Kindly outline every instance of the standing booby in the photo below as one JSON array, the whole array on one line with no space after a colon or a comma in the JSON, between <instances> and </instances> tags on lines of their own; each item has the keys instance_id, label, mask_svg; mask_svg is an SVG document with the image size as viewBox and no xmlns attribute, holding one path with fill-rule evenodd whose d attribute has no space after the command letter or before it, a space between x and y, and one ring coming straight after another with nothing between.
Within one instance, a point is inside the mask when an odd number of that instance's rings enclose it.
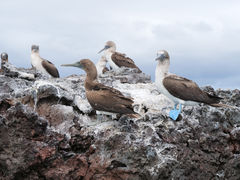
<instances>
[{"instance_id":1,"label":"standing booby","mask_svg":"<svg viewBox=\"0 0 240 180\"><path fill-rule=\"evenodd\" d=\"M135 64L133 60L128 57L127 58L125 54L123 54L116 52L116 46L114 42L112 41L107 41L103 49L99 51L100 54L103 50L105 55L105 56L109 64L113 69L115 71L119 69L121 67L133 68L137 69L137 72L140 73L142 72Z\"/></svg>"},{"instance_id":2,"label":"standing booby","mask_svg":"<svg viewBox=\"0 0 240 180\"><path fill-rule=\"evenodd\" d=\"M84 85L85 86L86 96L90 104L94 110L101 111L109 112L113 113L117 113L121 115L126 114L133 115L138 113L134 112L132 104L133 104L133 100L130 98L126 97L118 90L104 85L98 82L97 77L97 72L96 68L94 64L91 60L87 59L83 59L73 64L64 64L61 66L70 66L77 67L82 69L87 73Z\"/></svg>"},{"instance_id":3,"label":"standing booby","mask_svg":"<svg viewBox=\"0 0 240 180\"><path fill-rule=\"evenodd\" d=\"M107 61L105 56L102 56L100 60L96 63L96 67L98 76L102 75L103 74L107 71L108 71L110 70L106 67Z\"/></svg>"},{"instance_id":4,"label":"standing booby","mask_svg":"<svg viewBox=\"0 0 240 180\"><path fill-rule=\"evenodd\" d=\"M223 104L218 104L222 98L215 96L209 94L201 90L198 85L194 82L188 79L172 74L169 73L170 58L168 52L164 50L161 50L157 52L157 57L156 59L158 62L155 73L155 82L160 92L166 96L175 103L174 108L174 109L170 111L170 116L173 120L177 119L181 111L181 105L191 105L189 106L195 105L199 103L204 103L215 107L228 106ZM177 105L179 105L179 109L177 109Z\"/></svg>"},{"instance_id":5,"label":"standing booby","mask_svg":"<svg viewBox=\"0 0 240 180\"><path fill-rule=\"evenodd\" d=\"M32 66L38 70L39 71L47 75L57 78L59 78L59 73L56 67L51 62L40 57L39 52L39 46L35 45L32 45L31 50L31 62Z\"/></svg>"},{"instance_id":6,"label":"standing booby","mask_svg":"<svg viewBox=\"0 0 240 180\"><path fill-rule=\"evenodd\" d=\"M6 53L2 53L1 56L1 72L3 68L3 64L6 62L8 62L8 54Z\"/></svg>"}]
</instances>

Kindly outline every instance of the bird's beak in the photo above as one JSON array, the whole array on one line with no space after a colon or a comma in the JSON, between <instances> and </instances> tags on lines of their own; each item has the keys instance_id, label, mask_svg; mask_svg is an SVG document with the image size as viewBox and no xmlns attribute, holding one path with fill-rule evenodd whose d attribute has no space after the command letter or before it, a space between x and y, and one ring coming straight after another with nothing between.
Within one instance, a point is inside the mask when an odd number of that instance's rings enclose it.
<instances>
[{"instance_id":1,"label":"bird's beak","mask_svg":"<svg viewBox=\"0 0 240 180\"><path fill-rule=\"evenodd\" d=\"M164 59L167 57L163 54L160 55L156 57L158 58L154 59L157 61L157 60L164 61Z\"/></svg>"},{"instance_id":2,"label":"bird's beak","mask_svg":"<svg viewBox=\"0 0 240 180\"><path fill-rule=\"evenodd\" d=\"M74 64L62 64L61 66L75 67L82 68L83 68L81 64L77 63L72 63Z\"/></svg>"},{"instance_id":3,"label":"bird's beak","mask_svg":"<svg viewBox=\"0 0 240 180\"><path fill-rule=\"evenodd\" d=\"M108 46L105 46L103 49L98 52L98 54L105 50L109 48Z\"/></svg>"}]
</instances>

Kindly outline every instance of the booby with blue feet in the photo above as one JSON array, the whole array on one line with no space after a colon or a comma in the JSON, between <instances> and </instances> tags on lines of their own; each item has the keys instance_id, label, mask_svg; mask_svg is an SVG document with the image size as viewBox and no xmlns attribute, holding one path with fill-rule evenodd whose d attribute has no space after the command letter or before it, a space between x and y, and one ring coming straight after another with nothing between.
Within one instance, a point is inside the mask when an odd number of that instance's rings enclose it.
<instances>
[{"instance_id":1,"label":"booby with blue feet","mask_svg":"<svg viewBox=\"0 0 240 180\"><path fill-rule=\"evenodd\" d=\"M54 64L47 60L42 58L41 56L40 58L39 51L39 46L37 45L32 45L31 50L31 63L34 68L44 74L50 77L59 78L59 73L57 69L54 65Z\"/></svg>"},{"instance_id":2,"label":"booby with blue feet","mask_svg":"<svg viewBox=\"0 0 240 180\"><path fill-rule=\"evenodd\" d=\"M100 60L96 63L97 72L98 76L100 76L104 74L106 72L110 70L106 67L107 61L105 56L102 56Z\"/></svg>"},{"instance_id":3,"label":"booby with blue feet","mask_svg":"<svg viewBox=\"0 0 240 180\"><path fill-rule=\"evenodd\" d=\"M182 105L193 106L202 103L212 106L217 107L230 107L230 106L223 104L219 104L219 103L222 98L221 98L217 96L211 95L206 92L202 91L196 83L188 79L169 73L170 59L168 52L164 50L161 50L157 52L157 56L156 61L159 61L158 62L155 73L155 82L157 87L160 92L174 102L174 109L170 111L169 115L173 120L177 120L178 117L182 109ZM179 106L178 108L176 107Z\"/></svg>"},{"instance_id":4,"label":"booby with blue feet","mask_svg":"<svg viewBox=\"0 0 240 180\"><path fill-rule=\"evenodd\" d=\"M129 68L133 68L137 70L137 73L141 73L142 71L137 67L135 63L132 59L128 57L124 54L117 52L116 51L116 44L112 41L107 41L103 49L98 52L98 53L102 53L100 52L104 51L104 55L109 64L114 71L120 71L118 70L122 67Z\"/></svg>"},{"instance_id":5,"label":"booby with blue feet","mask_svg":"<svg viewBox=\"0 0 240 180\"><path fill-rule=\"evenodd\" d=\"M1 70L0 71L2 71L3 67L3 66L7 61L8 63L8 54L6 53L2 53L1 56Z\"/></svg>"},{"instance_id":6,"label":"booby with blue feet","mask_svg":"<svg viewBox=\"0 0 240 180\"><path fill-rule=\"evenodd\" d=\"M86 93L86 96L88 101L94 110L99 111L114 113L122 115L126 114L127 115L131 117L138 117L138 114L134 111L133 106L134 102L132 98L124 96L120 91L111 87L105 85L98 82L97 75L97 70L95 65L91 60L87 59L83 59L73 64L64 64L61 66L70 66L79 68L83 69L86 73L86 77L84 85Z\"/></svg>"}]
</instances>

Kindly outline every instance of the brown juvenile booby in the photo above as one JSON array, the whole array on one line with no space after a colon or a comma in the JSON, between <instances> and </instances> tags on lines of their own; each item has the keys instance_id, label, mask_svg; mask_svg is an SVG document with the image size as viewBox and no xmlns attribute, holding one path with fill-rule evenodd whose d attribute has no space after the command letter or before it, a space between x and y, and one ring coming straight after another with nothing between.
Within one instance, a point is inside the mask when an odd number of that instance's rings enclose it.
<instances>
[{"instance_id":1,"label":"brown juvenile booby","mask_svg":"<svg viewBox=\"0 0 240 180\"><path fill-rule=\"evenodd\" d=\"M133 100L130 98L126 97L118 90L104 85L98 82L97 77L97 70L94 64L91 60L87 59L83 59L73 64L64 64L61 66L70 66L77 67L82 69L87 73L84 85L85 86L86 96L89 102L93 109L100 111L110 112L113 113L117 113L121 115L125 114L132 115L137 114L138 113L134 112L132 104L133 104Z\"/></svg>"},{"instance_id":2,"label":"brown juvenile booby","mask_svg":"<svg viewBox=\"0 0 240 180\"><path fill-rule=\"evenodd\" d=\"M6 62L8 62L8 54L6 53L2 53L1 56L1 72L3 68L3 64Z\"/></svg>"},{"instance_id":3,"label":"brown juvenile booby","mask_svg":"<svg viewBox=\"0 0 240 180\"><path fill-rule=\"evenodd\" d=\"M218 107L228 107L227 105L223 104L219 104L219 103L222 98L215 96L209 94L201 90L198 85L194 82L188 79L172 74L169 73L170 58L168 52L164 50L161 50L157 52L157 57L156 59L158 62L155 73L155 82L160 92L166 96L171 100L173 101L175 105L173 110L170 111L170 117L174 120L176 120L181 111L181 105L188 105L192 106L197 104L200 103L204 103L211 106ZM180 109L176 109L178 104Z\"/></svg>"},{"instance_id":4,"label":"brown juvenile booby","mask_svg":"<svg viewBox=\"0 0 240 180\"><path fill-rule=\"evenodd\" d=\"M38 70L39 71L47 75L57 78L59 78L59 73L56 67L51 62L40 57L39 52L39 46L37 45L32 45L31 50L31 62L32 66Z\"/></svg>"},{"instance_id":5,"label":"brown juvenile booby","mask_svg":"<svg viewBox=\"0 0 240 180\"><path fill-rule=\"evenodd\" d=\"M115 71L122 67L133 68L137 69L137 72L140 73L142 72L135 64L133 60L128 57L125 56L127 55L117 52L116 51L116 46L114 42L112 41L107 41L103 49L99 51L100 54L103 50L105 55L105 56L109 64L113 69Z\"/></svg>"},{"instance_id":6,"label":"brown juvenile booby","mask_svg":"<svg viewBox=\"0 0 240 180\"><path fill-rule=\"evenodd\" d=\"M108 71L110 70L106 67L107 61L105 56L102 56L100 60L96 63L96 67L98 76L102 75L103 74L107 71Z\"/></svg>"}]
</instances>

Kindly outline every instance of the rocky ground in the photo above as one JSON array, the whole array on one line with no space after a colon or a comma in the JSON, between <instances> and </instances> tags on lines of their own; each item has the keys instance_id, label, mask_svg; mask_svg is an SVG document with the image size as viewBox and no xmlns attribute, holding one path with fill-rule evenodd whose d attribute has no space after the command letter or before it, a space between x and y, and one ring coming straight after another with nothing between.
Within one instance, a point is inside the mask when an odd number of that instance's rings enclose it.
<instances>
[{"instance_id":1,"label":"rocky ground","mask_svg":"<svg viewBox=\"0 0 240 180\"><path fill-rule=\"evenodd\" d=\"M18 69L7 63L4 68L4 72L0 77L0 179L53 179L130 180L187 179L240 179L240 112L238 108L215 108L204 105L193 107L184 107L181 121L172 121L167 115L172 105L166 98L157 91L149 76L132 72L128 70L119 75L109 72L99 79L102 83L117 88L127 96L133 97L135 101L135 109L141 114L142 118L134 119L125 116L113 120L108 115L97 119L95 111L91 108L86 99L83 85L84 75L74 75L66 78L52 79L47 79L33 70ZM210 87L205 87L206 91L216 94L224 98L221 102L233 106L240 107L240 90L214 90Z\"/></svg>"}]
</instances>

